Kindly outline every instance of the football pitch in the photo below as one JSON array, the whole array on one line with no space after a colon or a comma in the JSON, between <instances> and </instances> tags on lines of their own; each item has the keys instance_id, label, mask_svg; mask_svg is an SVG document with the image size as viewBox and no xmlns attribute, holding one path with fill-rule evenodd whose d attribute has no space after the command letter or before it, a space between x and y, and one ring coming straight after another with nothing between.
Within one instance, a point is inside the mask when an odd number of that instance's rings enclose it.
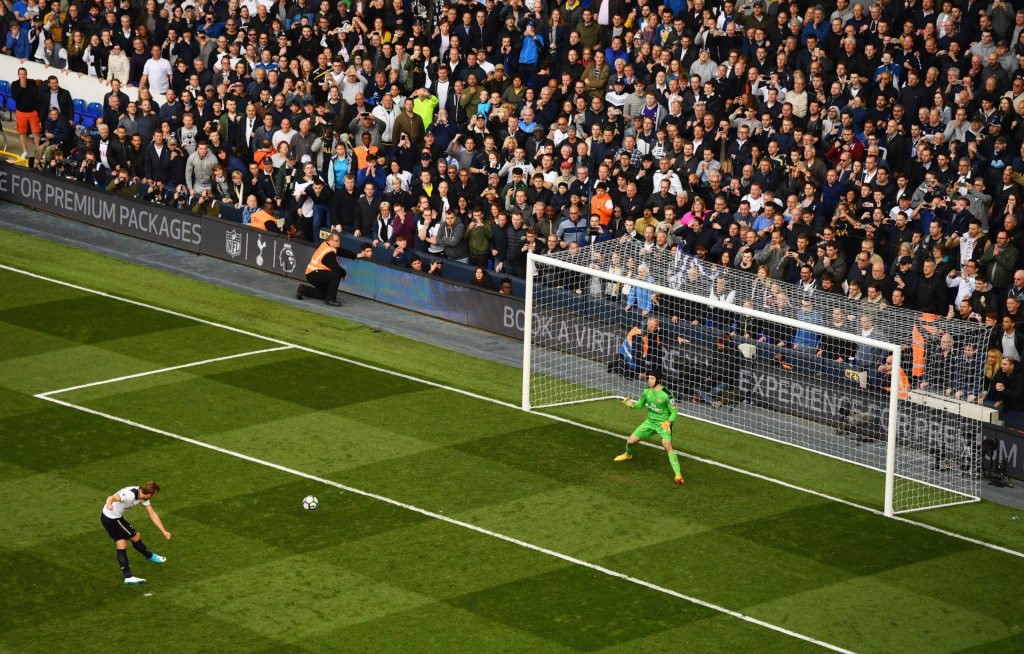
<instances>
[{"instance_id":1,"label":"football pitch","mask_svg":"<svg viewBox=\"0 0 1024 654\"><path fill-rule=\"evenodd\" d=\"M1016 510L987 502L914 514L912 520L881 517L882 474L683 418L674 429L686 486L676 487L661 449L638 448L632 462L612 463L640 416L611 401L533 414L516 409L520 371L321 315L0 230L0 464L0 571L0 651L481 652L941 652L1022 651L1024 602L1016 588L1024 577L1024 521L1013 521ZM150 564L129 547L132 570L150 582L140 587L123 586L111 542L99 523L104 498L119 488L155 478L163 489L153 504L173 538L167 542L138 507L127 514L152 550L169 558L164 566ZM306 494L320 498L316 512L301 509Z\"/></svg>"}]
</instances>

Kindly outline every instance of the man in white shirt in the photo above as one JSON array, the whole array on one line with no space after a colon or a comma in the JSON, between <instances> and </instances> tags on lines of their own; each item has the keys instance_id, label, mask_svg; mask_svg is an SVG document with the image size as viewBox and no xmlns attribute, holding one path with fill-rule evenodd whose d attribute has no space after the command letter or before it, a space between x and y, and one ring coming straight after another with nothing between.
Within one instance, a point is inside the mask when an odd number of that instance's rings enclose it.
<instances>
[{"instance_id":1,"label":"man in white shirt","mask_svg":"<svg viewBox=\"0 0 1024 654\"><path fill-rule=\"evenodd\" d=\"M654 188L660 188L660 184L663 179L669 180L670 186L669 190L673 195L677 195L683 192L681 181L677 173L670 169L671 160L666 157L661 159L659 163L659 171L654 174L652 179Z\"/></svg>"},{"instance_id":2,"label":"man in white shirt","mask_svg":"<svg viewBox=\"0 0 1024 654\"><path fill-rule=\"evenodd\" d=\"M126 551L128 540L132 542L133 547L148 560L155 563L164 563L167 558L151 552L141 540L141 536L130 522L124 519L124 512L140 503L145 507L151 519L167 540L172 536L164 527L158 515L150 505L150 501L161 489L155 481L148 481L140 486L131 486L123 488L116 493L107 497L101 515L101 521L110 536L115 542L118 562L124 576L124 583L128 585L138 585L145 584L146 580L132 575Z\"/></svg>"},{"instance_id":3,"label":"man in white shirt","mask_svg":"<svg viewBox=\"0 0 1024 654\"><path fill-rule=\"evenodd\" d=\"M170 62L162 57L161 48L158 44L151 47L152 58L145 63L140 81L140 87L148 86L152 96L163 96L171 86L172 68Z\"/></svg>"}]
</instances>

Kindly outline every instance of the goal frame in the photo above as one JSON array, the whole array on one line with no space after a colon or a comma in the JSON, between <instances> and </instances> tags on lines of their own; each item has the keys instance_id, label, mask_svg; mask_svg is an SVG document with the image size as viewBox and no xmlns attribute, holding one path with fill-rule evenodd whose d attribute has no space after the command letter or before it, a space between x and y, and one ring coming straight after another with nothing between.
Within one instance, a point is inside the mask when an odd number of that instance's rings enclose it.
<instances>
[{"instance_id":1,"label":"goal frame","mask_svg":"<svg viewBox=\"0 0 1024 654\"><path fill-rule=\"evenodd\" d=\"M755 309L747 309L709 297L699 296L679 290L661 286L642 280L622 276L549 257L528 251L526 265L526 285L524 306L523 373L521 408L526 411L534 410L530 400L534 283L538 263L609 281L643 288L662 295L668 294L680 299L732 312L742 309L743 314L770 322L807 330L885 351L893 356L893 371L899 369L901 362L901 349L899 345L834 329L826 325L817 325ZM899 384L890 384L888 396L887 432L884 483L883 514L888 517L895 517L894 502L896 451L898 431L897 415L899 400Z\"/></svg>"}]
</instances>

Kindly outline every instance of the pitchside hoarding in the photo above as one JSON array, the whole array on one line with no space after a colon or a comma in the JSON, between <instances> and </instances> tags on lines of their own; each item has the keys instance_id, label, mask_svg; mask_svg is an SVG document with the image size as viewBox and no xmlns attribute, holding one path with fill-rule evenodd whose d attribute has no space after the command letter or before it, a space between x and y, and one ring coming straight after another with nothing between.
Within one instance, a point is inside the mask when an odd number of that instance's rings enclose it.
<instances>
[{"instance_id":1,"label":"pitchside hoarding","mask_svg":"<svg viewBox=\"0 0 1024 654\"><path fill-rule=\"evenodd\" d=\"M202 223L202 238L199 250L201 254L245 265L295 279L304 279L305 268L314 251L313 246L298 240L284 238L267 232L235 223L207 218Z\"/></svg>"},{"instance_id":2,"label":"pitchside hoarding","mask_svg":"<svg viewBox=\"0 0 1024 654\"><path fill-rule=\"evenodd\" d=\"M94 187L41 173L31 169L0 163L0 199L6 200L138 238L194 252L198 251L202 238L201 218L192 214L128 198L116 196Z\"/></svg>"}]
</instances>

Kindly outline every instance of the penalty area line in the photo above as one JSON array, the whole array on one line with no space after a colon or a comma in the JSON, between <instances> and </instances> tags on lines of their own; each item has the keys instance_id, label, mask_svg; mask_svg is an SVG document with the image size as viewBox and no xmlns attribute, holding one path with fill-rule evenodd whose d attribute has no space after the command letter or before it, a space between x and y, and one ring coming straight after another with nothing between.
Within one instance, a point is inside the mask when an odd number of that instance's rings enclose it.
<instances>
[{"instance_id":1,"label":"penalty area line","mask_svg":"<svg viewBox=\"0 0 1024 654\"><path fill-rule=\"evenodd\" d=\"M40 399L170 438L325 485L412 512L484 535L545 555L691 603L820 647L831 651L852 654L852 651L727 608L596 564L463 521L382 495L350 486L265 460L93 409L68 402L49 396L37 395Z\"/></svg>"},{"instance_id":2,"label":"penalty area line","mask_svg":"<svg viewBox=\"0 0 1024 654\"><path fill-rule=\"evenodd\" d=\"M305 352L314 354L371 370L513 409L535 414L583 429L612 436L624 440L627 436L601 428L543 412L525 410L519 405L419 377L374 365L339 355L292 343L221 323L79 285L18 268L0 264L0 269L103 297L230 331ZM833 501L883 517L884 513L880 510L768 476L677 450L681 456L709 465L718 467L784 487ZM1020 558L1024 558L1024 553L899 515L889 518L911 525ZM641 441L642 444L661 449L658 445Z\"/></svg>"},{"instance_id":3,"label":"penalty area line","mask_svg":"<svg viewBox=\"0 0 1024 654\"><path fill-rule=\"evenodd\" d=\"M197 361L184 364L117 377L44 392L35 395L36 398L46 399L54 395L97 386L115 383L127 380L205 365L212 363L284 350L293 349L290 345L245 352Z\"/></svg>"}]
</instances>

